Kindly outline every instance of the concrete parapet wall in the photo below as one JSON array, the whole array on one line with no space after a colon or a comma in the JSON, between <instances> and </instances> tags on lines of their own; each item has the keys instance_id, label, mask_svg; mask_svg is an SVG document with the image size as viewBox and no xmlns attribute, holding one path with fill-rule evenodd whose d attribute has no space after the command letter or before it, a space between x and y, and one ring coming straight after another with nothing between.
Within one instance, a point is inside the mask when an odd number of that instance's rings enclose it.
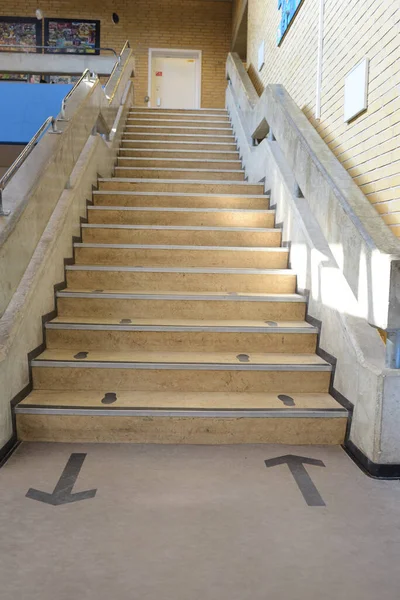
<instances>
[{"instance_id":1,"label":"concrete parapet wall","mask_svg":"<svg viewBox=\"0 0 400 600\"><path fill-rule=\"evenodd\" d=\"M280 87L267 88L262 96L258 97L241 63L230 56L227 70L230 81L227 91L227 104L248 178L253 182L265 179L265 187L271 194L271 204L276 207L276 220L283 225L283 242L290 247L290 266L297 272L299 292L309 295L308 315L321 323L320 349L337 361L332 388L354 407L349 439L369 460L379 464L400 463L400 371L385 368L385 346L377 329L370 325L369 316L377 325L389 321L397 324L400 312L393 304L389 312L390 295L394 290L390 269L397 266L397 241L387 229L385 237L377 237L368 218L371 207L365 198L365 212L361 208L363 195L340 166L331 169L331 153L322 140L317 140L308 130L311 126L306 119L298 121L296 111L290 111L292 123L284 113L284 107L277 106L282 98L290 104ZM252 135L262 138L269 130L277 139L264 139L257 147L252 144ZM307 140L312 144L321 144L313 162ZM350 210L352 202L361 207L359 212ZM324 163L326 170L319 168L318 162ZM297 192L299 184L304 197Z\"/></svg>"},{"instance_id":2,"label":"concrete parapet wall","mask_svg":"<svg viewBox=\"0 0 400 600\"><path fill-rule=\"evenodd\" d=\"M3 205L12 212L8 218L0 218L0 280L2 284L0 288L0 315L4 312L17 287L58 200L65 187L69 185L69 179L74 166L94 127L100 118L110 130L120 106L121 98L127 83L131 77L133 66L133 58L129 57L125 63L125 69L119 73L120 77L116 82L116 94L108 99L105 94L98 79L91 81L84 80L71 97L66 108L66 121L58 121L57 126L63 134L55 135L49 131L44 134L30 155L7 186L3 195Z\"/></svg>"},{"instance_id":3,"label":"concrete parapet wall","mask_svg":"<svg viewBox=\"0 0 400 600\"><path fill-rule=\"evenodd\" d=\"M74 146L70 142L64 146L64 160L72 162L73 168L68 178L68 186L62 190L40 234L22 276L19 280L11 299L0 319L0 448L4 446L13 434L12 417L9 402L29 384L29 373L28 354L43 343L42 317L55 309L54 286L64 281L64 259L73 256L73 236L80 236L80 217L86 216L86 205L92 194L92 187L96 185L98 176L111 177L129 108L133 103L132 83L120 78L120 84L126 89L123 98L124 104L114 111L115 119L112 128L111 141L106 142L100 134L93 135L89 132L80 154L74 154ZM9 240L22 244L21 231L15 227ZM29 221L25 226L25 236L29 231ZM121 95L118 91L116 102L121 102ZM111 109L107 116L111 117ZM61 135L53 138L61 139ZM43 221L47 218L42 214Z\"/></svg>"}]
</instances>

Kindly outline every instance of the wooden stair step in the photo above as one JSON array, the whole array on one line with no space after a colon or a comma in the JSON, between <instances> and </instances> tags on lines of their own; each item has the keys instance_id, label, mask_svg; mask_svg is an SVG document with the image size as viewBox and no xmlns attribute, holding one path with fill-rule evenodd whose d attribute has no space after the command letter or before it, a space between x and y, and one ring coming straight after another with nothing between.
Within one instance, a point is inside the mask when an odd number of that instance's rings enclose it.
<instances>
[{"instance_id":1,"label":"wooden stair step","mask_svg":"<svg viewBox=\"0 0 400 600\"><path fill-rule=\"evenodd\" d=\"M197 151L201 150L214 152L215 151L219 151L223 152L228 151L232 151L237 152L237 148L234 140L230 141L213 141L209 138L204 141L194 140L190 141L186 139L183 140L167 138L162 140L160 139L140 139L122 138L120 144L120 152L123 150L139 149L158 150L172 150L185 151L190 150Z\"/></svg>"},{"instance_id":2,"label":"wooden stair step","mask_svg":"<svg viewBox=\"0 0 400 600\"><path fill-rule=\"evenodd\" d=\"M98 388L89 391L35 390L16 407L16 419L19 438L28 441L97 442L166 443L204 444L255 443L338 444L343 443L348 413L326 393L312 393L304 394L295 392L285 395L270 393L217 393L153 391L110 391L110 387Z\"/></svg>"},{"instance_id":3,"label":"wooden stair step","mask_svg":"<svg viewBox=\"0 0 400 600\"><path fill-rule=\"evenodd\" d=\"M183 409L194 410L198 409L217 410L250 410L255 409L281 411L285 413L305 411L333 411L346 415L347 411L328 393L291 393L292 402L286 398L286 404L280 399L276 393L232 393L213 392L209 393L193 392L152 392L144 393L140 391L121 391L110 406L101 402L107 393L108 388L104 389L80 392L41 390L34 390L18 404L18 413L22 413L25 408L40 407L50 407L97 408L105 410L112 408L141 409Z\"/></svg>"},{"instance_id":4,"label":"wooden stair step","mask_svg":"<svg viewBox=\"0 0 400 600\"><path fill-rule=\"evenodd\" d=\"M198 267L141 267L86 265L66 265L67 286L77 288L90 286L94 289L100 289L111 288L116 290L129 288L138 291L152 289L157 290L174 289L178 291L188 290L195 291L218 291L227 292L239 290L243 292L280 293L294 293L296 285L296 275L289 269L230 269Z\"/></svg>"},{"instance_id":5,"label":"wooden stair step","mask_svg":"<svg viewBox=\"0 0 400 600\"><path fill-rule=\"evenodd\" d=\"M279 247L265 248L215 246L196 246L149 244L145 245L130 244L74 243L75 264L79 264L164 266L190 266L238 268L270 268L285 269L288 265L288 249Z\"/></svg>"},{"instance_id":6,"label":"wooden stair step","mask_svg":"<svg viewBox=\"0 0 400 600\"><path fill-rule=\"evenodd\" d=\"M124 319L111 322L92 318L82 318L76 317L68 320L57 318L46 324L46 348L54 349L83 347L87 350L115 349L119 351L137 349L152 351L188 351L209 352L264 353L268 352L309 354L315 351L318 330L305 322L298 324L290 323L283 326L277 324L269 325L264 322L260 324L245 325L237 321L228 323L218 322L181 320L158 322L147 321L141 322Z\"/></svg>"},{"instance_id":7,"label":"wooden stair step","mask_svg":"<svg viewBox=\"0 0 400 600\"><path fill-rule=\"evenodd\" d=\"M209 392L274 392L285 394L289 390L295 392L328 392L331 372L331 366L315 354L264 353L200 352L175 352L92 350L87 350L82 347L73 349L47 349L37 358L31 362L34 389L71 390L89 390L98 387L107 387L113 391L122 390L163 391L167 390Z\"/></svg>"},{"instance_id":8,"label":"wooden stair step","mask_svg":"<svg viewBox=\"0 0 400 600\"><path fill-rule=\"evenodd\" d=\"M285 320L290 321L300 321L304 319L305 311L305 301L302 296L295 294L247 294L199 293L187 292L183 294L175 291L163 291L156 294L148 292L139 293L128 290L119 291L111 290L91 290L85 289L79 290L68 288L57 292L57 302L58 314L64 317L82 315L82 317L92 316L108 318L131 319L134 314L136 318L195 319L199 320L210 319L230 320L235 319L249 319L271 321Z\"/></svg>"},{"instance_id":9,"label":"wooden stair step","mask_svg":"<svg viewBox=\"0 0 400 600\"><path fill-rule=\"evenodd\" d=\"M169 159L172 157L176 160L180 159L195 160L220 160L224 161L239 160L239 155L238 151L233 150L196 150L192 149L188 150L183 149L179 150L173 150L169 148L138 148L120 147L118 154L120 158L131 158L144 159L148 158L161 159Z\"/></svg>"},{"instance_id":10,"label":"wooden stair step","mask_svg":"<svg viewBox=\"0 0 400 600\"><path fill-rule=\"evenodd\" d=\"M166 168L170 169L176 167L183 169L211 170L220 169L224 172L227 170L238 171L242 171L242 164L240 160L228 159L216 159L188 158L176 158L134 157L119 157L117 160L117 167L134 167L147 168L151 167L160 168Z\"/></svg>"},{"instance_id":11,"label":"wooden stair step","mask_svg":"<svg viewBox=\"0 0 400 600\"><path fill-rule=\"evenodd\" d=\"M199 180L215 180L220 181L222 177L226 181L245 181L245 172L241 169L237 170L229 169L210 169L188 168L173 168L143 167L115 166L115 175L118 179L127 177L138 178L170 179Z\"/></svg>"},{"instance_id":12,"label":"wooden stair step","mask_svg":"<svg viewBox=\"0 0 400 600\"><path fill-rule=\"evenodd\" d=\"M281 243L281 230L276 228L195 226L189 225L139 225L117 224L82 224L82 238L84 243L127 243L179 245L217 246L279 247Z\"/></svg>"},{"instance_id":13,"label":"wooden stair step","mask_svg":"<svg viewBox=\"0 0 400 600\"><path fill-rule=\"evenodd\" d=\"M254 227L273 228L275 221L275 210L229 209L198 208L156 207L104 206L87 206L89 224L116 224L139 225L176 225L181 226L186 225L191 226Z\"/></svg>"},{"instance_id":14,"label":"wooden stair step","mask_svg":"<svg viewBox=\"0 0 400 600\"><path fill-rule=\"evenodd\" d=\"M157 192L159 193L146 192L95 190L93 193L93 198L94 206L129 206L185 208L219 208L263 210L268 210L269 206L269 196L261 194L257 195L211 194L189 194L174 192Z\"/></svg>"},{"instance_id":15,"label":"wooden stair step","mask_svg":"<svg viewBox=\"0 0 400 600\"><path fill-rule=\"evenodd\" d=\"M230 193L242 195L253 194L263 194L264 191L263 184L254 184L243 181L237 181L235 182L223 180L210 181L194 180L185 180L137 178L115 178L99 178L98 181L99 190L147 191L152 192L156 192L213 193L217 194L219 193L228 194Z\"/></svg>"}]
</instances>

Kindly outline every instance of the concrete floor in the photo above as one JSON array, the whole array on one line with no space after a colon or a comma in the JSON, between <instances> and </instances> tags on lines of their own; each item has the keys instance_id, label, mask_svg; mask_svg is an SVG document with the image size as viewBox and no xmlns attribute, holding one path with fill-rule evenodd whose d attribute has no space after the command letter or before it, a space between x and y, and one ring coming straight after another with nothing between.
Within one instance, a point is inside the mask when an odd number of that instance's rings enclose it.
<instances>
[{"instance_id":1,"label":"concrete floor","mask_svg":"<svg viewBox=\"0 0 400 600\"><path fill-rule=\"evenodd\" d=\"M397 600L400 596L400 481L375 481L362 474L340 447L236 446L160 446L53 444L22 444L0 472L0 600L262 600ZM57 506L50 505L25 497L30 487L51 493L72 453L87 453L72 493L97 488L95 498ZM264 460L287 454L295 454L324 461L325 466L305 466L326 506L308 506L287 464L266 468ZM310 482L304 492L310 496Z\"/></svg>"}]
</instances>

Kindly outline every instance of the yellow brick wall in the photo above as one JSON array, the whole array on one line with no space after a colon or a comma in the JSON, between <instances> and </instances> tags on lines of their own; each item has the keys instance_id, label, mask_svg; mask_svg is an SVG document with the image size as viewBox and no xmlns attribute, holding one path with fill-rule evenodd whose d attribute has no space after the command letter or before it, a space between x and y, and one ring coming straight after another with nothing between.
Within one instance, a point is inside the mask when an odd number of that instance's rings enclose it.
<instances>
[{"instance_id":1,"label":"yellow brick wall","mask_svg":"<svg viewBox=\"0 0 400 600\"><path fill-rule=\"evenodd\" d=\"M137 58L137 68L135 86L135 103L144 105L144 98L148 90L148 47L194 49L202 51L202 107L225 107L225 61L230 48L232 21L232 4L228 1L196 0L42 0L38 1L34 0L0 0L0 16L34 16L36 10L39 6L47 17L95 19L101 20L101 46L115 48L118 52L128 38ZM111 18L113 12L117 12L120 18L119 24L115 25Z\"/></svg>"},{"instance_id":2,"label":"yellow brick wall","mask_svg":"<svg viewBox=\"0 0 400 600\"><path fill-rule=\"evenodd\" d=\"M248 17L248 72L259 94L268 83L282 83L363 191L395 233L400 235L400 0L325 0L323 77L321 121L315 122L315 108L319 11L319 0L305 0L280 46L275 45L280 15L276 0L249 0ZM368 110L349 124L343 122L344 79L347 73L365 57L370 59ZM257 51L263 37L265 41L265 64L261 72L257 73Z\"/></svg>"}]
</instances>

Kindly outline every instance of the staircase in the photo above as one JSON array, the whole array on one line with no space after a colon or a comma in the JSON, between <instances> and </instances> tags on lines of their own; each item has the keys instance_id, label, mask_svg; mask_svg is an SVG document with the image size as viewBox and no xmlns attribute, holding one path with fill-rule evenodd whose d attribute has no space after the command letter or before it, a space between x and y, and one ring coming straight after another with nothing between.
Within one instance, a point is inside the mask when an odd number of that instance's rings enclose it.
<instances>
[{"instance_id":1,"label":"staircase","mask_svg":"<svg viewBox=\"0 0 400 600\"><path fill-rule=\"evenodd\" d=\"M15 407L18 435L21 440L46 441L177 443L215 444L246 443L339 444L343 442L348 414L329 394L331 366L316 354L317 329L305 321L306 300L296 293L296 275L288 268L289 250L281 245L281 231L275 227L275 216L261 185L246 182L227 112L213 108L193 111L136 109L130 111L113 178L100 179L82 229L82 243L75 243L75 264L66 267L66 289L57 293L57 316L45 325L46 350L31 362L33 391Z\"/></svg>"}]
</instances>

